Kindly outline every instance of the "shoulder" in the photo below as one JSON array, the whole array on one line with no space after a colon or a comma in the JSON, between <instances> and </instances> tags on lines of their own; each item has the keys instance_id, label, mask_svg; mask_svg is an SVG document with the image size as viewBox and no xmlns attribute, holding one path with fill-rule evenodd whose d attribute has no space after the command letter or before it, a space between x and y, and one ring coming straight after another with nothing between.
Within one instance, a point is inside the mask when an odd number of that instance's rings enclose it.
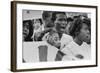
<instances>
[{"instance_id":1,"label":"shoulder","mask_svg":"<svg viewBox=\"0 0 100 73\"><path fill-rule=\"evenodd\" d=\"M64 33L63 36L65 38L69 39L73 39L72 36L69 35Z\"/></svg>"},{"instance_id":2,"label":"shoulder","mask_svg":"<svg viewBox=\"0 0 100 73\"><path fill-rule=\"evenodd\" d=\"M75 42L73 41L72 41L67 45L66 44L65 48L70 48L71 49L76 47L77 46Z\"/></svg>"},{"instance_id":3,"label":"shoulder","mask_svg":"<svg viewBox=\"0 0 100 73\"><path fill-rule=\"evenodd\" d=\"M63 33L61 40L60 39L61 44L61 48L63 48L67 45L72 41L73 41L73 39L70 35L64 34Z\"/></svg>"},{"instance_id":4,"label":"shoulder","mask_svg":"<svg viewBox=\"0 0 100 73\"><path fill-rule=\"evenodd\" d=\"M71 50L69 51L74 50L76 50L74 49L80 47L73 41L70 42L70 43L63 48L62 47L62 51Z\"/></svg>"}]
</instances>

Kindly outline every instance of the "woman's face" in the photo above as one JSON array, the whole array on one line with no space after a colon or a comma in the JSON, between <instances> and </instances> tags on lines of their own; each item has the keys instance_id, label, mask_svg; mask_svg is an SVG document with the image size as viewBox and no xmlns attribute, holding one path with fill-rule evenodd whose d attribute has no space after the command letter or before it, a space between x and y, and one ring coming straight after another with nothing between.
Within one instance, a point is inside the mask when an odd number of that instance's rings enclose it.
<instances>
[{"instance_id":1,"label":"woman's face","mask_svg":"<svg viewBox=\"0 0 100 73\"><path fill-rule=\"evenodd\" d=\"M34 29L37 30L40 28L41 24L39 20L35 20L34 23Z\"/></svg>"},{"instance_id":2,"label":"woman's face","mask_svg":"<svg viewBox=\"0 0 100 73\"><path fill-rule=\"evenodd\" d=\"M87 42L87 43L91 41L91 36L89 28L84 22L82 25L82 29L81 27L78 37L82 40L81 41Z\"/></svg>"},{"instance_id":3,"label":"woman's face","mask_svg":"<svg viewBox=\"0 0 100 73\"><path fill-rule=\"evenodd\" d=\"M27 21L23 26L23 38L26 38L29 34L29 25Z\"/></svg>"}]
</instances>

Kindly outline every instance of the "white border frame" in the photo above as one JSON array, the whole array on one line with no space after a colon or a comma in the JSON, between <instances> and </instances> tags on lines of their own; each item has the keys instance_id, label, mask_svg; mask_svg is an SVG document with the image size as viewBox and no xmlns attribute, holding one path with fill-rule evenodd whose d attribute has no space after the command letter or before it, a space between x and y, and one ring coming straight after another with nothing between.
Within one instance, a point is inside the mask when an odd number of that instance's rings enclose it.
<instances>
[{"instance_id":1,"label":"white border frame","mask_svg":"<svg viewBox=\"0 0 100 73\"><path fill-rule=\"evenodd\" d=\"M58 6L40 5L36 5L32 4L34 5L28 4L19 4L21 3L15 5L17 5L17 11L16 9L17 13L16 11L17 15L17 20L16 18L17 22L17 25L16 23L17 27L17 49L16 47L17 53L17 62L16 66L17 64L17 69L30 69L34 68L33 69L41 68L45 68L60 67L68 67L73 66L71 67L76 66L76 67L79 66L83 66L87 65L85 66L92 65L96 65L96 47L97 49L96 45L95 41L96 43L96 34L95 36L96 32L96 8L92 8L78 7L77 6L75 7L71 6L73 7L69 6L68 7L66 6L60 6L62 7ZM80 12L91 13L91 24L92 22L91 26L91 30L92 28L91 33L92 31L91 36L91 40L92 38L91 43L92 41L91 45L92 49L91 47L92 52L91 50L92 59L87 61L88 60L80 61L75 61L67 62L69 61L65 62L64 61L58 62L51 62L35 63L31 64L33 63L22 63L22 40L19 39L22 39L22 11L23 9L34 10L45 10L54 11L52 10L57 11L72 12Z\"/></svg>"}]
</instances>

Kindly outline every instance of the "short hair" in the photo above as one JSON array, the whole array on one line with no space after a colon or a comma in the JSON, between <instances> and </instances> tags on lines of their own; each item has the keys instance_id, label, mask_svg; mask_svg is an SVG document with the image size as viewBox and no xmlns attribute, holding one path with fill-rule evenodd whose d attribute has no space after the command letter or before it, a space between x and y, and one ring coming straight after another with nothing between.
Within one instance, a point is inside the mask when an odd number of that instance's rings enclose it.
<instances>
[{"instance_id":1,"label":"short hair","mask_svg":"<svg viewBox=\"0 0 100 73\"><path fill-rule=\"evenodd\" d=\"M69 17L67 18L67 22L72 22L73 20L73 18Z\"/></svg>"},{"instance_id":2,"label":"short hair","mask_svg":"<svg viewBox=\"0 0 100 73\"><path fill-rule=\"evenodd\" d=\"M83 20L79 18L77 19L76 19L73 21L71 26L69 30L70 35L74 37L78 35L78 31L79 33L81 28L82 28L82 24L84 23L90 28L91 28L91 23L90 19L83 19ZM90 31L91 31L92 30L90 30Z\"/></svg>"},{"instance_id":3,"label":"short hair","mask_svg":"<svg viewBox=\"0 0 100 73\"><path fill-rule=\"evenodd\" d=\"M42 19L40 18L36 19L33 19L32 21L33 25L35 20L39 20L40 21L40 25L44 24L43 23Z\"/></svg>"},{"instance_id":4,"label":"short hair","mask_svg":"<svg viewBox=\"0 0 100 73\"><path fill-rule=\"evenodd\" d=\"M42 26L43 23L41 18L39 18L40 23Z\"/></svg>"},{"instance_id":5,"label":"short hair","mask_svg":"<svg viewBox=\"0 0 100 73\"><path fill-rule=\"evenodd\" d=\"M53 23L56 19L56 15L58 14L62 14L66 15L67 14L64 12L53 12L52 15L51 21L52 19ZM67 17L68 16L66 16L66 17Z\"/></svg>"},{"instance_id":6,"label":"short hair","mask_svg":"<svg viewBox=\"0 0 100 73\"><path fill-rule=\"evenodd\" d=\"M53 11L43 11L42 16L43 20L47 20L45 19L47 18L51 15L49 14Z\"/></svg>"},{"instance_id":7,"label":"short hair","mask_svg":"<svg viewBox=\"0 0 100 73\"><path fill-rule=\"evenodd\" d=\"M80 16L73 16L73 20L74 19L80 18Z\"/></svg>"}]
</instances>

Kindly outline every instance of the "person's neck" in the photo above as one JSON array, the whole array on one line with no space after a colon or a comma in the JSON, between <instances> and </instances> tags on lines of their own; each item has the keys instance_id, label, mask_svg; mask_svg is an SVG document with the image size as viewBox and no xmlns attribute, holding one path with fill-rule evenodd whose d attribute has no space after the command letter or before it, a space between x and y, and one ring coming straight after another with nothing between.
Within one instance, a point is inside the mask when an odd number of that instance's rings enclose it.
<instances>
[{"instance_id":1,"label":"person's neck","mask_svg":"<svg viewBox=\"0 0 100 73\"><path fill-rule=\"evenodd\" d=\"M74 40L74 42L81 46L83 42L77 37L75 37Z\"/></svg>"},{"instance_id":2,"label":"person's neck","mask_svg":"<svg viewBox=\"0 0 100 73\"><path fill-rule=\"evenodd\" d=\"M38 28L34 28L34 30L38 30Z\"/></svg>"},{"instance_id":3,"label":"person's neck","mask_svg":"<svg viewBox=\"0 0 100 73\"><path fill-rule=\"evenodd\" d=\"M59 32L58 33L60 40L61 38L63 33Z\"/></svg>"}]
</instances>

